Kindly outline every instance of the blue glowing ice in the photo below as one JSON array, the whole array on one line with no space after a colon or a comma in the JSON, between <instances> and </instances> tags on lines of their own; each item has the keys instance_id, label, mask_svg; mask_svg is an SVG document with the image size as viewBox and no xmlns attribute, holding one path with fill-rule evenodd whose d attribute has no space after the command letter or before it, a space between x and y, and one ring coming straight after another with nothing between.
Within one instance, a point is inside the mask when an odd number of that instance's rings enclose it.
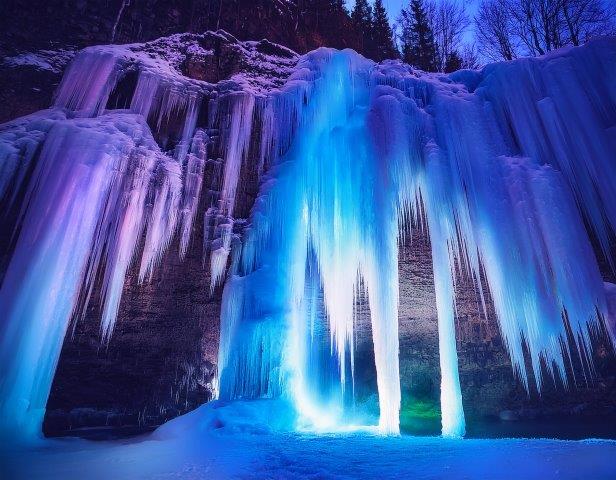
<instances>
[{"instance_id":1,"label":"blue glowing ice","mask_svg":"<svg viewBox=\"0 0 616 480\"><path fill-rule=\"evenodd\" d=\"M483 298L489 288L514 368L527 387L530 372L525 368L523 344L527 344L537 387L541 389L541 364L567 384L564 363L568 357L563 318L566 313L581 353L588 358L590 346L588 329L606 313L603 285L583 219L587 219L609 258L608 237L614 226L610 198L615 192L616 174L613 162L614 98L608 84L615 74L613 45L606 41L546 58L489 66L482 72L460 72L450 78L412 72L394 61L376 65L349 51L320 50L305 56L286 88L269 99L283 118L299 118L293 142L268 175L252 215L252 221L226 284L220 361L222 398L251 398L285 394L292 396L301 415L316 428L334 428L350 420L341 416L340 394L323 403L322 393L312 380L306 341L313 314L305 294L309 259L313 256L331 334L332 350L338 355L339 387L344 393L348 364L353 375L355 305L364 289L370 306L380 409L379 429L386 433L397 433L400 398L397 329L398 289L397 246L424 210L431 241L439 324L442 430L444 436L463 436L465 428L456 354L454 296L457 275L470 275ZM580 67L595 72L592 82L573 73ZM580 142L575 142L578 122L584 123Z\"/></svg>"}]
</instances>

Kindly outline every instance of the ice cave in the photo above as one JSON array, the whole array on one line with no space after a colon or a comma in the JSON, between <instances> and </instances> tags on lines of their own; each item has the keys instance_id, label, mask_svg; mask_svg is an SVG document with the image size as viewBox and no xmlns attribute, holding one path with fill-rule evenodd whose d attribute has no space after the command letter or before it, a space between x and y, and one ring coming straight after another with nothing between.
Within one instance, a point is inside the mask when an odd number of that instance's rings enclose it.
<instances>
[{"instance_id":1,"label":"ice cave","mask_svg":"<svg viewBox=\"0 0 616 480\"><path fill-rule=\"evenodd\" d=\"M616 37L606 36L544 54L447 73L427 73L396 59L375 62L351 49L320 47L301 55L269 41L240 40L222 30L203 33L177 33L146 42L96 44L82 49L42 49L4 56L2 89L16 78L47 85L50 101L3 113L0 137L0 466L6 478L254 478L445 478L614 479L616 470ZM88 439L86 413L108 397L116 409L95 426L112 426L139 377L157 377L156 409L141 403L136 423L143 428L155 409L161 419L135 435ZM477 420L487 404L505 430L496 434ZM163 337L147 329L161 311L166 313ZM191 363L169 362L170 348L195 356ZM432 426L427 435L407 418L429 418ZM60 418L68 426L62 435L50 434ZM522 416L533 430L515 430ZM197 401L194 392L207 388L207 399ZM112 30L122 27L121 9ZM585 423L582 433L566 433Z\"/></svg>"}]
</instances>

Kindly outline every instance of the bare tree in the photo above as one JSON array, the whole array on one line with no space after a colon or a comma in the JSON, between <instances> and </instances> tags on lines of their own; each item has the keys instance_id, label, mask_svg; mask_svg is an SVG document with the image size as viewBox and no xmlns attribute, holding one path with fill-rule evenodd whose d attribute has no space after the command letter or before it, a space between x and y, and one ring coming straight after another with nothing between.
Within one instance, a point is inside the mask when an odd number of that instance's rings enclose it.
<instances>
[{"instance_id":1,"label":"bare tree","mask_svg":"<svg viewBox=\"0 0 616 480\"><path fill-rule=\"evenodd\" d=\"M481 65L480 61L478 56L477 49L474 43L468 43L463 46L460 54L462 62L462 68L467 69L478 69Z\"/></svg>"},{"instance_id":2,"label":"bare tree","mask_svg":"<svg viewBox=\"0 0 616 480\"><path fill-rule=\"evenodd\" d=\"M616 7L612 0L483 0L479 7L475 20L476 34L483 55L490 58L510 60L520 55L541 55L566 45L580 45L595 36L615 33Z\"/></svg>"},{"instance_id":3,"label":"bare tree","mask_svg":"<svg viewBox=\"0 0 616 480\"><path fill-rule=\"evenodd\" d=\"M458 3L454 0L432 0L426 3L426 9L434 36L437 53L437 67L440 72L445 71L448 63L454 54L459 58L462 48L464 34L470 26L470 20L467 13L468 3L464 0Z\"/></svg>"},{"instance_id":4,"label":"bare tree","mask_svg":"<svg viewBox=\"0 0 616 480\"><path fill-rule=\"evenodd\" d=\"M612 35L616 34L616 28L615 24L616 16L616 5L613 1L609 0L603 2L595 0L561 0L562 4L562 15L565 29L568 36L568 41L573 45L577 46L583 44L591 38L602 35Z\"/></svg>"},{"instance_id":5,"label":"bare tree","mask_svg":"<svg viewBox=\"0 0 616 480\"><path fill-rule=\"evenodd\" d=\"M516 39L513 19L509 12L511 0L484 0L479 6L477 14L475 17L475 32L480 51L489 59L494 60L512 60L518 56L517 39Z\"/></svg>"},{"instance_id":6,"label":"bare tree","mask_svg":"<svg viewBox=\"0 0 616 480\"><path fill-rule=\"evenodd\" d=\"M519 0L513 2L509 10L509 14L513 17L517 27L517 32L520 39L530 54L535 55L541 55L556 48L566 45L561 35L562 31L560 23L560 13L562 0Z\"/></svg>"}]
</instances>

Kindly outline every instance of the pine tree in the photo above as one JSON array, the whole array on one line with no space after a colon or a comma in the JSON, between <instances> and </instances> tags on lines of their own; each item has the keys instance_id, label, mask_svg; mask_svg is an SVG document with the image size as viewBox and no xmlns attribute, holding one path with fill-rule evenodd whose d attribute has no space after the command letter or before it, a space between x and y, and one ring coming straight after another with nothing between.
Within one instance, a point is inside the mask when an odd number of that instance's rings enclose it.
<instances>
[{"instance_id":1,"label":"pine tree","mask_svg":"<svg viewBox=\"0 0 616 480\"><path fill-rule=\"evenodd\" d=\"M377 61L395 58L399 56L394 44L392 29L387 16L382 0L375 0L373 9L372 34L372 38L371 47L367 53L369 57Z\"/></svg>"},{"instance_id":2,"label":"pine tree","mask_svg":"<svg viewBox=\"0 0 616 480\"><path fill-rule=\"evenodd\" d=\"M363 54L367 54L372 44L372 9L367 0L356 0L355 6L351 14L351 17L354 28L358 37L359 52Z\"/></svg>"},{"instance_id":3,"label":"pine tree","mask_svg":"<svg viewBox=\"0 0 616 480\"><path fill-rule=\"evenodd\" d=\"M437 71L437 54L434 39L434 35L422 0L411 0L410 4L407 8L402 10L399 21L402 32L400 37L402 48L402 57L405 62L425 71Z\"/></svg>"},{"instance_id":4,"label":"pine tree","mask_svg":"<svg viewBox=\"0 0 616 480\"><path fill-rule=\"evenodd\" d=\"M454 72L463 68L464 68L464 63L462 58L458 52L454 50L446 59L444 71L448 73Z\"/></svg>"},{"instance_id":5,"label":"pine tree","mask_svg":"<svg viewBox=\"0 0 616 480\"><path fill-rule=\"evenodd\" d=\"M340 49L347 48L358 48L358 42L351 18L343 0L283 0L291 5L295 5L295 30L299 45L294 48L301 53L322 46L332 47ZM257 0L249 0L254 2Z\"/></svg>"}]
</instances>

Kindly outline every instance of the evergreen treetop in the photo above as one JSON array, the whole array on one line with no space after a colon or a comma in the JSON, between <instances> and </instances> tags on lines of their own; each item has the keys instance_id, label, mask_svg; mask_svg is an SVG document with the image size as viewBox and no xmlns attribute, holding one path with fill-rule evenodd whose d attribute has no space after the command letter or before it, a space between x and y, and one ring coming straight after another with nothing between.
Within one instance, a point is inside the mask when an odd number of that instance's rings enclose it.
<instances>
[{"instance_id":1,"label":"evergreen treetop","mask_svg":"<svg viewBox=\"0 0 616 480\"><path fill-rule=\"evenodd\" d=\"M371 58L378 61L395 58L399 56L396 48L394 44L393 32L384 6L382 0L375 0L373 10L372 33L372 49L368 53Z\"/></svg>"},{"instance_id":2,"label":"evergreen treetop","mask_svg":"<svg viewBox=\"0 0 616 480\"><path fill-rule=\"evenodd\" d=\"M373 20L372 9L367 0L356 0L355 6L351 14L351 19L358 38L358 51L364 55L368 55L372 44L372 28Z\"/></svg>"},{"instance_id":3,"label":"evergreen treetop","mask_svg":"<svg viewBox=\"0 0 616 480\"><path fill-rule=\"evenodd\" d=\"M402 29L401 37L402 51L402 57L405 62L425 71L437 71L437 53L434 38L434 34L430 25L429 19L424 6L423 0L411 0L409 6L401 12L400 22Z\"/></svg>"}]
</instances>

